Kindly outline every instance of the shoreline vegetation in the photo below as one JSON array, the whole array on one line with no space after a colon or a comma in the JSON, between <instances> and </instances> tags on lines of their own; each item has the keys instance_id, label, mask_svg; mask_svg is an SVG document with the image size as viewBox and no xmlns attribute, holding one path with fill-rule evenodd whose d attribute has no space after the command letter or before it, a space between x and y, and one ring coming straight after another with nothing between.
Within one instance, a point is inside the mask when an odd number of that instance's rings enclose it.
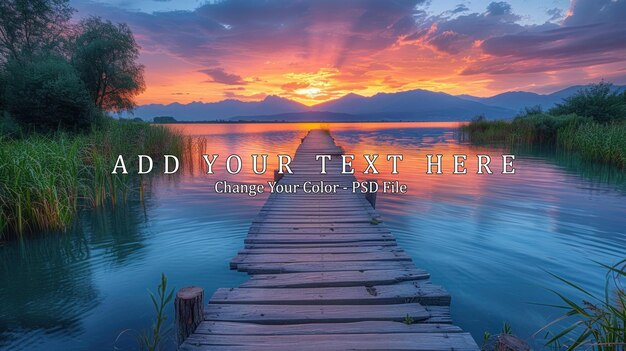
<instances>
[{"instance_id":1,"label":"shoreline vegetation","mask_svg":"<svg viewBox=\"0 0 626 351\"><path fill-rule=\"evenodd\" d=\"M135 97L145 90L142 65L138 63L140 49L129 27L96 17L88 17L77 23L70 22L74 11L67 0L47 0L25 1L8 0L0 2L0 76L0 240L40 231L63 231L69 226L79 209L123 202L131 191L143 192L144 178L110 174L118 154L130 157L145 154L159 159L164 153L181 155L187 138L166 127L135 121L113 119L109 114L132 110L135 106Z\"/></svg>"},{"instance_id":2,"label":"shoreline vegetation","mask_svg":"<svg viewBox=\"0 0 626 351\"><path fill-rule=\"evenodd\" d=\"M535 145L578 154L583 160L602 163L626 170L626 92L617 93L609 83L601 82L579 91L556 106L545 112L539 107L528 108L511 121L498 120L490 121L480 116L461 128L463 137L475 144L484 145L496 145L513 147Z\"/></svg>"},{"instance_id":3,"label":"shoreline vegetation","mask_svg":"<svg viewBox=\"0 0 626 351\"><path fill-rule=\"evenodd\" d=\"M626 291L624 287L624 278L626 278L626 258L610 266L595 262L607 270L605 278L603 293L597 294L591 293L584 287L551 273L553 277L577 291L582 297L580 303L556 291L553 291L561 301L559 305L547 305L560 310L564 313L539 330L534 336L538 336L545 332L546 339L545 346L555 350L575 350L616 351L623 350L626 345Z\"/></svg>"},{"instance_id":4,"label":"shoreline vegetation","mask_svg":"<svg viewBox=\"0 0 626 351\"><path fill-rule=\"evenodd\" d=\"M165 154L182 155L187 139L165 127L136 122L115 121L111 120L91 132L77 135L64 132L49 134L36 134L14 139L0 139L0 162L2 170L0 174L0 240L4 235L15 236L43 230L63 230L69 226L79 208L102 206L106 204L115 205L126 200L130 191L141 191L144 179L133 175L111 174L118 154L133 156L144 154L159 160ZM135 167L134 163L128 163L129 171Z\"/></svg>"}]
</instances>

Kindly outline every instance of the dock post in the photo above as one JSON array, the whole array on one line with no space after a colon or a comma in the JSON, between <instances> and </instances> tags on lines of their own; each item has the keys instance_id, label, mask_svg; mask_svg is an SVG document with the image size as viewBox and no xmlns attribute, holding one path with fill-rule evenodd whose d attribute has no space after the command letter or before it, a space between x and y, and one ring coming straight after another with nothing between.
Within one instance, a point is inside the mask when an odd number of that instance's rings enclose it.
<instances>
[{"instance_id":1,"label":"dock post","mask_svg":"<svg viewBox=\"0 0 626 351\"><path fill-rule=\"evenodd\" d=\"M366 200L371 204L372 208L375 208L376 206L377 191L372 192L368 191L365 195ZM377 184L377 180L373 180L369 182L376 182Z\"/></svg>"},{"instance_id":2,"label":"dock post","mask_svg":"<svg viewBox=\"0 0 626 351\"><path fill-rule=\"evenodd\" d=\"M177 346L180 346L188 336L192 334L204 318L204 310L203 301L204 293L203 288L192 286L180 289L177 293L175 300L175 313L176 335Z\"/></svg>"}]
</instances>

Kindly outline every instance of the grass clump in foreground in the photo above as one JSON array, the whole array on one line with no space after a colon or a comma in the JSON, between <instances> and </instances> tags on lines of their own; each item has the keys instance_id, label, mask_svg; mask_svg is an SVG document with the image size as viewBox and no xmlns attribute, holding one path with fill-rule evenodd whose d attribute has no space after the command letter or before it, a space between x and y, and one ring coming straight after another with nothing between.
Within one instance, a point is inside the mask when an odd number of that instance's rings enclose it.
<instances>
[{"instance_id":1,"label":"grass clump in foreground","mask_svg":"<svg viewBox=\"0 0 626 351\"><path fill-rule=\"evenodd\" d=\"M549 330L549 338L546 342L546 346L551 345L556 349L577 350L592 350L605 351L624 350L626 346L626 292L624 288L622 279L626 278L626 258L613 266L601 265L608 269L604 293L601 297L589 292L578 285L562 278L554 276L558 279L582 293L587 299L579 303L573 301L569 298L556 292L563 304L553 307L562 308L565 312L562 316L546 326L541 331ZM572 322L556 331L550 330L558 325L562 325L566 321Z\"/></svg>"},{"instance_id":2,"label":"grass clump in foreground","mask_svg":"<svg viewBox=\"0 0 626 351\"><path fill-rule=\"evenodd\" d=\"M127 160L139 154L146 154L156 159L165 154L182 155L185 138L162 126L156 126L145 123L118 121L109 120L89 134L71 134L62 132L48 135L32 134L16 139L0 138L0 236L9 233L20 234L40 230L63 230L69 225L80 206L100 206L106 203L115 203L126 198L128 192L141 187L141 179L133 175L111 174L118 155L123 155ZM136 165L128 163L130 174Z\"/></svg>"},{"instance_id":3,"label":"grass clump in foreground","mask_svg":"<svg viewBox=\"0 0 626 351\"><path fill-rule=\"evenodd\" d=\"M166 309L168 305L172 302L174 295L174 288L168 290L167 285L167 279L164 273L162 273L160 282L157 288L157 292L156 297L153 292L149 291L150 298L155 312L155 316L150 331L139 332L129 329L122 331L118 336L115 342L116 344L124 334L130 333L134 336L139 350L146 351L156 351L167 348L165 346L173 327L165 325L167 320ZM113 349L118 350L117 345Z\"/></svg>"},{"instance_id":4,"label":"grass clump in foreground","mask_svg":"<svg viewBox=\"0 0 626 351\"><path fill-rule=\"evenodd\" d=\"M601 82L579 92L568 98L547 112L543 112L539 107L527 108L526 111L511 121L487 121L481 116L462 128L465 134L473 143L482 144L529 145L543 145L577 153L585 160L602 162L626 169L626 92L618 93L613 90L610 84Z\"/></svg>"}]
</instances>

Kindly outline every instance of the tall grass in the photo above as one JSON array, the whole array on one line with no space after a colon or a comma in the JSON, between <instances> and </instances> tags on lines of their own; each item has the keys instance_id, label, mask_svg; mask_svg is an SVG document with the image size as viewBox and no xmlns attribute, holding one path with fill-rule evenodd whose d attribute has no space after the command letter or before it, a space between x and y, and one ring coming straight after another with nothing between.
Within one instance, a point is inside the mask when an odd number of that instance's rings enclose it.
<instances>
[{"instance_id":1,"label":"tall grass","mask_svg":"<svg viewBox=\"0 0 626 351\"><path fill-rule=\"evenodd\" d=\"M590 160L597 160L617 166L626 169L626 123L601 124L597 123L587 123L585 124L568 126L558 130L557 145L565 150L572 151L579 153L583 159Z\"/></svg>"},{"instance_id":2,"label":"tall grass","mask_svg":"<svg viewBox=\"0 0 626 351\"><path fill-rule=\"evenodd\" d=\"M168 290L167 283L167 279L164 273L162 273L160 282L157 288L156 296L152 291L148 290L153 307L155 312L155 316L150 330L141 332L131 329L127 329L121 332L117 337L114 344L114 350L118 350L117 344L125 334L133 335L137 344L137 349L143 351L158 351L164 349L169 349L166 343L173 329L171 324L166 325L167 319L166 309L172 301L174 297L174 288Z\"/></svg>"},{"instance_id":3,"label":"tall grass","mask_svg":"<svg viewBox=\"0 0 626 351\"><path fill-rule=\"evenodd\" d=\"M561 149L570 152L574 152L580 155L582 159L610 164L622 168L626 168L626 122L621 121L605 124L596 122L589 118L580 117L576 115L555 116L541 113L530 115L520 116L511 121L488 121L478 118L462 128L463 136L474 144L492 144L512 146L538 145Z\"/></svg>"},{"instance_id":4,"label":"tall grass","mask_svg":"<svg viewBox=\"0 0 626 351\"><path fill-rule=\"evenodd\" d=\"M564 304L555 306L566 311L562 316L539 331L548 330L550 336L545 345L552 345L555 349L577 350L590 350L607 351L624 350L626 346L626 291L623 285L623 280L626 276L626 258L613 266L603 265L607 271L604 293L601 297L591 293L574 283L556 276L559 280L581 292L587 299L577 303L570 298L555 292ZM566 324L560 328L556 327Z\"/></svg>"},{"instance_id":5,"label":"tall grass","mask_svg":"<svg viewBox=\"0 0 626 351\"><path fill-rule=\"evenodd\" d=\"M38 230L63 230L69 225L80 206L100 206L108 202L115 204L120 198L124 199L127 193L139 187L138 177L130 175L111 175L118 154L123 155L126 160L135 160L137 154L147 154L156 159L164 154L180 155L184 148L185 138L163 127L142 123L109 121L105 125L87 135L74 135L62 133L47 136L34 134L21 139L9 140L0 140L0 236L8 234L22 234ZM131 173L135 166L131 161L126 163Z\"/></svg>"}]
</instances>

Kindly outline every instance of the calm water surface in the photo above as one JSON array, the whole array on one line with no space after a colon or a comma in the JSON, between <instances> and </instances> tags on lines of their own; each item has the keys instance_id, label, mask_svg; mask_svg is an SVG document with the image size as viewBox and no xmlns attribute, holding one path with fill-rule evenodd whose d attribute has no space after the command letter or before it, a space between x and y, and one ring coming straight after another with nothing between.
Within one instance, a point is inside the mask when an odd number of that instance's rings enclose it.
<instances>
[{"instance_id":1,"label":"calm water surface","mask_svg":"<svg viewBox=\"0 0 626 351\"><path fill-rule=\"evenodd\" d=\"M409 185L408 195L379 195L377 208L401 245L419 266L429 270L435 283L445 286L453 296L452 312L455 323L472 333L480 344L484 330L498 331L506 320L521 337L529 337L559 312L533 303L557 303L549 288L577 297L581 297L549 275L550 271L599 293L603 288L604 270L591 261L613 263L626 256L626 193L623 173L581 165L570 158L552 154L518 153L515 175L475 175L476 166L472 154L485 153L497 158L508 151L459 144L454 123L390 123L386 124L287 124L177 125L184 133L208 139L204 152L222 154L215 176L203 175L201 159L183 164L184 174L156 177L144 201L132 197L126 206L82 212L72 230L65 234L49 233L25 241L0 243L0 349L23 350L92 350L133 349L133 333L149 328L153 312L146 288L155 289L162 271L166 273L173 288L194 284L205 288L207 297L218 287L233 287L244 281L247 275L228 270L228 262L242 246L250 222L268 196L216 195L211 188L215 180L259 183L270 180L271 175L254 175L248 162L242 174L230 177L222 167L226 154L292 153L309 127L330 127L336 140L350 153L405 154L398 176L389 175L390 167L380 157L378 180L398 180ZM444 175L425 175L426 153L444 154ZM468 175L452 175L452 153L468 154ZM354 167L363 171L365 162L357 158ZM276 168L276 160L271 156L269 170ZM499 161L494 161L494 171L499 168Z\"/></svg>"}]
</instances>

